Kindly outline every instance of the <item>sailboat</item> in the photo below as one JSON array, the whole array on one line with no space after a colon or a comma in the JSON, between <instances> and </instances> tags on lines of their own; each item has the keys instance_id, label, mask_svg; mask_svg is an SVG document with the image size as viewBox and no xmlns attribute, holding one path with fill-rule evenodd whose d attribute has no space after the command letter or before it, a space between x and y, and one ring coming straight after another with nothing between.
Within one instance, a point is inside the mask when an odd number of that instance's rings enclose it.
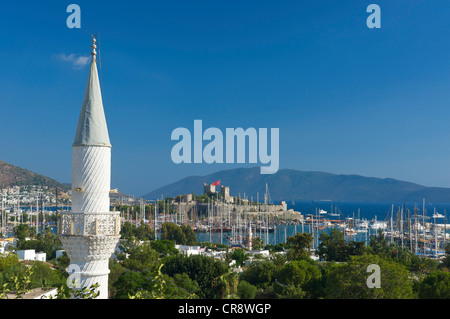
<instances>
[{"instance_id":1,"label":"sailboat","mask_svg":"<svg viewBox=\"0 0 450 319\"><path fill-rule=\"evenodd\" d=\"M339 209L335 204L334 209L334 213L333 210L328 214L331 216L337 217L340 216L340 211ZM336 211L339 210L339 212Z\"/></svg>"},{"instance_id":2,"label":"sailboat","mask_svg":"<svg viewBox=\"0 0 450 319\"><path fill-rule=\"evenodd\" d=\"M444 218L445 216L436 212L436 209L434 209L434 214L433 212L432 218Z\"/></svg>"}]
</instances>

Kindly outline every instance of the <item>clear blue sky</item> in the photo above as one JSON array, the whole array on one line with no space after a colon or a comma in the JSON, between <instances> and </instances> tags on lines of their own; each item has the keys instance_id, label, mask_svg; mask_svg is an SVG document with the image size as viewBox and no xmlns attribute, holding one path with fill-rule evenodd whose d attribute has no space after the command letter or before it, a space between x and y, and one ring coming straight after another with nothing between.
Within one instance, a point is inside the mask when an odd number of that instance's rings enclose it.
<instances>
[{"instance_id":1,"label":"clear blue sky","mask_svg":"<svg viewBox=\"0 0 450 319\"><path fill-rule=\"evenodd\" d=\"M49 176L63 182L71 182L72 146L89 70L82 60L90 53L90 33L100 33L102 94L112 145L112 187L124 192L140 195L189 175L204 175L223 169L238 167L230 164L173 164L169 154L175 142L170 140L171 132L178 127L193 129L193 119L202 119L204 127L280 128L280 168L288 168L401 179L429 186L450 186L450 2L440 0L378 1L135 1L59 1L10 1L0 4L0 160ZM81 29L68 29L66 6L76 2L81 8ZM381 29L368 29L366 7L374 2L381 7Z\"/></svg>"}]
</instances>

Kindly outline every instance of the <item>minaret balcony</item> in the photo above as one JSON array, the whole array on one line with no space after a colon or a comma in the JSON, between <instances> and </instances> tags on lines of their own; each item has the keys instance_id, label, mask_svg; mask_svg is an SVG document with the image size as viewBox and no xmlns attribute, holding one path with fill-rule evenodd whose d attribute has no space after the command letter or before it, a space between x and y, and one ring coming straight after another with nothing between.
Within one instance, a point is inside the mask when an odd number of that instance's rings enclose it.
<instances>
[{"instance_id":1,"label":"minaret balcony","mask_svg":"<svg viewBox=\"0 0 450 319\"><path fill-rule=\"evenodd\" d=\"M120 212L114 211L115 212L99 213L73 213L67 212L60 214L60 218L58 228L59 235L87 236L104 235L120 235Z\"/></svg>"}]
</instances>

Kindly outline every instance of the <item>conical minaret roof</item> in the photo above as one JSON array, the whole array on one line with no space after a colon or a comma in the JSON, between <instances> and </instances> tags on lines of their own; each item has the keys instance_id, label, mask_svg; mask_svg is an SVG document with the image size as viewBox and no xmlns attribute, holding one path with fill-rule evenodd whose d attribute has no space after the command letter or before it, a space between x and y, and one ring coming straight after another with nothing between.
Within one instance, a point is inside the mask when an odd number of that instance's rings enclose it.
<instances>
[{"instance_id":1,"label":"conical minaret roof","mask_svg":"<svg viewBox=\"0 0 450 319\"><path fill-rule=\"evenodd\" d=\"M96 49L95 38L93 38L92 51L91 53L92 59L90 67L90 71L82 107L80 114L75 138L73 146L102 146L111 147L103 105L96 63Z\"/></svg>"}]
</instances>

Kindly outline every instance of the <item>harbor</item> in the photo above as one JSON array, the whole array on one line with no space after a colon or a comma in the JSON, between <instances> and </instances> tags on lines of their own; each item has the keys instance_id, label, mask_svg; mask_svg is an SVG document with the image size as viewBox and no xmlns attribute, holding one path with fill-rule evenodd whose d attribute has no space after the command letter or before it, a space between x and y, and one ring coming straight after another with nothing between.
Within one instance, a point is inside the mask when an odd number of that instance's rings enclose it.
<instances>
[{"instance_id":1,"label":"harbor","mask_svg":"<svg viewBox=\"0 0 450 319\"><path fill-rule=\"evenodd\" d=\"M450 204L440 204L426 203L425 198L421 204L415 203L391 204L387 209L387 203L343 203L327 201L304 201L292 202L281 201L274 205L267 186L261 202L258 193L255 198L244 195L235 197L229 196L229 188L222 187L219 193L210 185L205 184L205 194L197 198L187 195L151 201L142 199L124 205L123 200L114 201L111 205L111 211L119 210L122 223L129 222L137 226L144 223L154 230L154 238L161 239L161 228L164 223L173 223L180 226L188 226L195 232L198 242L203 242L250 249L257 245L261 246L282 244L287 243L287 239L299 233L311 233L313 238L312 251L320 246L320 237L323 232L329 234L333 228L342 231L346 240L369 243L370 238L381 234L391 243L410 250L417 255L437 259L444 258L446 245L450 239L450 226L447 222L446 209L450 208ZM0 231L4 238L14 237L14 227L23 223L28 225L37 234L44 232L49 227L53 233L57 233L59 214L71 212L71 206L66 204L57 206L54 201L47 201L41 199L27 205L20 205L20 201L13 201L13 206L2 201L0 221Z\"/></svg>"},{"instance_id":2,"label":"harbor","mask_svg":"<svg viewBox=\"0 0 450 319\"><path fill-rule=\"evenodd\" d=\"M336 203L327 201L317 202L303 201L301 212L294 209L300 205L293 202L288 204L283 200L277 205L270 204L268 191L261 201L238 196L233 204L221 198L212 196L207 204L195 205L186 202L173 200L169 201L161 200L158 205L150 205L151 212L146 213L144 200L140 202L139 209L134 220L129 209L121 214L123 219L139 226L140 222L148 223L155 232L155 238L161 239L160 234L161 225L168 222L191 227L195 231L198 241L250 249L254 247L256 238L265 245L276 245L287 242L288 238L304 232L312 234L313 242L311 249L316 250L320 244L320 235L335 229L342 231L346 240L369 243L370 238L381 234L391 243L410 250L417 255L437 259L443 258L445 254L445 247L450 238L450 226L447 222L446 211L450 204L439 204L427 203L423 200L421 207L416 203L389 204L390 208L386 208L386 203L352 203L354 211L341 210L339 206L346 206L342 203ZM358 206L365 208L370 207L372 213L362 212ZM431 215L426 211L430 209L434 209ZM444 210L439 213L436 208ZM324 210L327 205L330 210Z\"/></svg>"}]
</instances>

